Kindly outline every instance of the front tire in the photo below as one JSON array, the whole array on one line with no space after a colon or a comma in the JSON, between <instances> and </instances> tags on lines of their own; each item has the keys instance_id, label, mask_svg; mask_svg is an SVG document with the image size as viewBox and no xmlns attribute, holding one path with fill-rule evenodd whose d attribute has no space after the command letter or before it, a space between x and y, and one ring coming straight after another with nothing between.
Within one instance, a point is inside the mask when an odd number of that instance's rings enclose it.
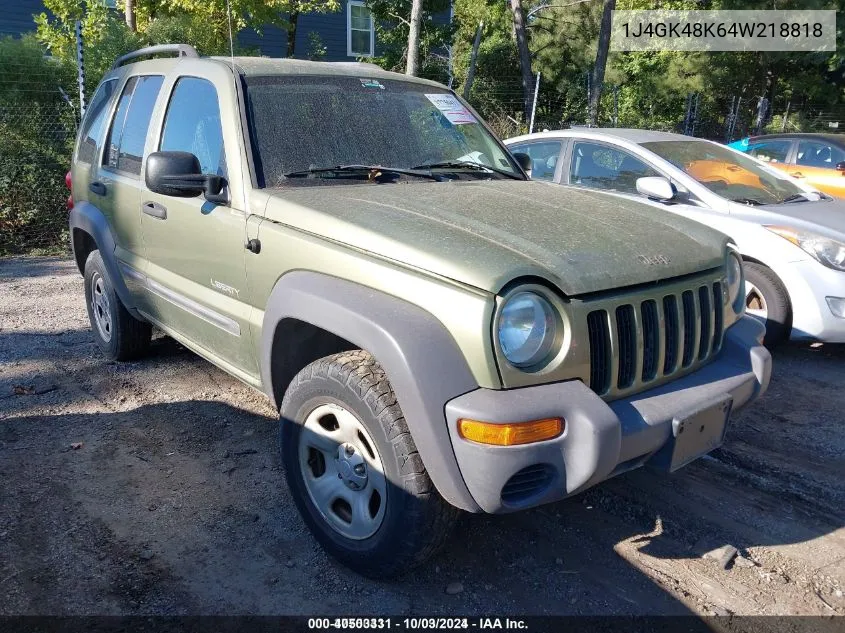
<instances>
[{"instance_id":1,"label":"front tire","mask_svg":"<svg viewBox=\"0 0 845 633\"><path fill-rule=\"evenodd\" d=\"M743 266L746 280L746 313L765 323L766 330L764 344L771 347L776 345L788 339L791 333L792 325L792 318L791 305L786 289L772 270L760 264L752 262L744 262Z\"/></svg>"},{"instance_id":2,"label":"front tire","mask_svg":"<svg viewBox=\"0 0 845 633\"><path fill-rule=\"evenodd\" d=\"M357 350L325 357L307 366L294 378L285 395L281 409L282 457L288 484L299 512L319 543L330 555L362 575L382 578L397 575L425 561L447 540L458 512L440 497L426 471L385 372L370 354Z\"/></svg>"},{"instance_id":3,"label":"front tire","mask_svg":"<svg viewBox=\"0 0 845 633\"><path fill-rule=\"evenodd\" d=\"M98 249L88 255L84 269L85 296L89 318L95 339L99 347L110 360L119 361L133 360L144 354L150 346L152 329L150 324L134 318L127 310L116 293L110 277Z\"/></svg>"}]
</instances>

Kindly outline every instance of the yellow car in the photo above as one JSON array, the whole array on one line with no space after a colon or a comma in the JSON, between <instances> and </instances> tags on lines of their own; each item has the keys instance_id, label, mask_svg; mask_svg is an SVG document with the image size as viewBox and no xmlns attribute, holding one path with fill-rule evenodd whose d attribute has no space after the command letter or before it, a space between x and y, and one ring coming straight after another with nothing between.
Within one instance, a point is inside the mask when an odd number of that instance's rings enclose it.
<instances>
[{"instance_id":1,"label":"yellow car","mask_svg":"<svg viewBox=\"0 0 845 633\"><path fill-rule=\"evenodd\" d=\"M796 178L805 180L809 185L837 198L845 198L845 135L829 134L794 133L752 137L730 145L764 161Z\"/></svg>"}]
</instances>

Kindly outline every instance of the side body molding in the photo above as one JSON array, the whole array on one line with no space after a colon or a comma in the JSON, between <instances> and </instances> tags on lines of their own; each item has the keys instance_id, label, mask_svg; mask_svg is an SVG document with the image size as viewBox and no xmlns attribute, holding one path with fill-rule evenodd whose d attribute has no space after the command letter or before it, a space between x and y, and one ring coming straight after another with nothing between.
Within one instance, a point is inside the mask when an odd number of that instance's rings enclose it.
<instances>
[{"instance_id":1,"label":"side body molding","mask_svg":"<svg viewBox=\"0 0 845 633\"><path fill-rule=\"evenodd\" d=\"M278 409L281 403L275 401L273 390L272 359L273 341L277 324L285 318L299 319L330 332L371 353L380 363L387 373L429 475L440 494L451 504L471 512L480 511L465 485L456 461L445 417L445 402L475 389L477 385L460 350L451 335L433 315L414 305L383 293L348 281L308 271L294 271L283 276L272 290L265 311L259 353L262 384Z\"/></svg>"},{"instance_id":2,"label":"side body molding","mask_svg":"<svg viewBox=\"0 0 845 633\"><path fill-rule=\"evenodd\" d=\"M74 205L69 214L69 222L71 242L75 258L79 264L80 272L84 273L84 261L80 262L80 258L76 252L76 240L74 240L74 229L80 229L93 237L108 272L116 293L129 312L138 319L144 320L136 311L134 303L123 278L115 253L115 242L106 218L99 209L87 201L80 201Z\"/></svg>"}]
</instances>

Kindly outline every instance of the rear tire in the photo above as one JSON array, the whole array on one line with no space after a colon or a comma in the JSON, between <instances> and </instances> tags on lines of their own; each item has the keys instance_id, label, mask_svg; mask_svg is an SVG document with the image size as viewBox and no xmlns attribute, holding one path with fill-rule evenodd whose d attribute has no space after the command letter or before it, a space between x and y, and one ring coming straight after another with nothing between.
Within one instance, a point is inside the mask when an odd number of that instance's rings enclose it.
<instances>
[{"instance_id":1,"label":"rear tire","mask_svg":"<svg viewBox=\"0 0 845 633\"><path fill-rule=\"evenodd\" d=\"M792 317L791 304L786 289L772 270L760 264L752 262L743 262L746 281L746 313L764 322L766 329L764 344L770 347L774 346L788 339L791 333L792 325Z\"/></svg>"},{"instance_id":2,"label":"rear tire","mask_svg":"<svg viewBox=\"0 0 845 633\"><path fill-rule=\"evenodd\" d=\"M115 292L111 279L98 250L94 250L88 256L84 269L85 296L89 318L95 339L99 347L110 360L123 361L137 359L149 349L152 331L151 325L134 318L127 310Z\"/></svg>"},{"instance_id":3,"label":"rear tire","mask_svg":"<svg viewBox=\"0 0 845 633\"><path fill-rule=\"evenodd\" d=\"M287 481L295 503L307 526L324 549L333 557L362 575L381 578L398 575L425 561L444 544L459 512L441 498L429 478L384 370L368 352L355 350L329 356L311 363L295 377L286 392L281 408L282 457Z\"/></svg>"}]
</instances>

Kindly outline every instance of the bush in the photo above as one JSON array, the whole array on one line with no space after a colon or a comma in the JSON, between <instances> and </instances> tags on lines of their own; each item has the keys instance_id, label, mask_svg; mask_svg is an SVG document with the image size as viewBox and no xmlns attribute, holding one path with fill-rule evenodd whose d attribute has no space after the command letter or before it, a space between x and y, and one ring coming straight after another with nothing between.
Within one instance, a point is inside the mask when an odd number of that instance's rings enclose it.
<instances>
[{"instance_id":1,"label":"bush","mask_svg":"<svg viewBox=\"0 0 845 633\"><path fill-rule=\"evenodd\" d=\"M67 218L65 203L68 194L64 182L64 176L68 169L76 130L76 112L68 94L72 94L72 69L44 55L41 46L29 35L18 40L7 38L0 39L0 66L5 70L0 79L0 255L38 251L54 251L66 248Z\"/></svg>"}]
</instances>

